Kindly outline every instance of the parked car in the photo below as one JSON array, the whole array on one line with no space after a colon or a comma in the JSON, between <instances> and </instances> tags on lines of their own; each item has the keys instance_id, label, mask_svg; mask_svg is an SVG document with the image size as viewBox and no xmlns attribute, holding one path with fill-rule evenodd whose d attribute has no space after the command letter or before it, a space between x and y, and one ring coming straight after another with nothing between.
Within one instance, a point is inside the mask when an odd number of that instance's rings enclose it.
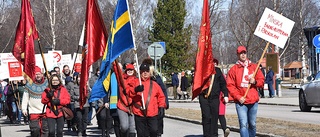
<instances>
[{"instance_id":1,"label":"parked car","mask_svg":"<svg viewBox=\"0 0 320 137\"><path fill-rule=\"evenodd\" d=\"M314 78L310 77L308 79L309 83L304 84L300 89L299 92L299 104L300 110L304 112L308 112L312 110L310 109L313 107L320 107L320 71Z\"/></svg>"}]
</instances>

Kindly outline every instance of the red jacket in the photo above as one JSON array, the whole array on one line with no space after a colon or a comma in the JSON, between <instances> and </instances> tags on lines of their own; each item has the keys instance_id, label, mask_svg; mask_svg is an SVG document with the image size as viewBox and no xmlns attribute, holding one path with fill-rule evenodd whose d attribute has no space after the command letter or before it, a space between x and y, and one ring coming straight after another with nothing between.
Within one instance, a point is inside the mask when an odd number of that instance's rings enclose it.
<instances>
[{"instance_id":1,"label":"red jacket","mask_svg":"<svg viewBox=\"0 0 320 137\"><path fill-rule=\"evenodd\" d=\"M160 86L154 81L149 78L145 80L141 79L142 81L142 85L144 86L144 90L145 91L136 93L134 90L132 90L130 95L131 95L133 101L133 105L132 109L134 114L143 117L144 115L144 114L142 110L139 108L142 108L142 101L141 97L143 92L144 102L146 105L147 101L149 95L150 81L152 82L152 91L150 95L150 98L148 106L144 106L148 109L147 110L146 116L149 117L153 117L158 115L158 110L160 107L165 108L166 108L165 97L163 92ZM139 85L138 78L136 81L136 85L135 87Z\"/></svg>"},{"instance_id":2,"label":"red jacket","mask_svg":"<svg viewBox=\"0 0 320 137\"><path fill-rule=\"evenodd\" d=\"M241 85L243 74L244 68L243 66L239 64L235 64L229 71L227 77L227 87L231 96L232 96L235 102L239 102L240 98L244 96L247 89L247 87L241 87ZM259 95L257 90L258 86L259 88L263 88L264 84L264 76L261 71L259 68L255 76L256 84L251 84L251 86L246 97L244 104L252 104L259 101ZM257 66L256 64L251 63L249 64L248 65L248 75L253 74Z\"/></svg>"},{"instance_id":3,"label":"red jacket","mask_svg":"<svg viewBox=\"0 0 320 137\"><path fill-rule=\"evenodd\" d=\"M126 90L126 94L125 96L124 91L122 87L123 86L119 86L120 88L118 97L119 97L117 104L117 108L123 111L128 113L129 111L129 106L132 102L132 97L131 99L129 94L132 92L130 91L134 91L135 86L135 82L137 79L137 77L135 76L129 76L125 74L123 75L124 81L124 85Z\"/></svg>"},{"instance_id":4,"label":"red jacket","mask_svg":"<svg viewBox=\"0 0 320 137\"><path fill-rule=\"evenodd\" d=\"M46 88L42 94L42 98L41 102L44 104L47 104L46 111L46 117L51 118L59 118L63 116L63 114L61 110L62 106L65 106L70 103L70 96L66 88L62 85L59 87L54 92L54 97L52 98L57 98L58 96L58 92L60 89L60 93L59 97L60 101L60 105L56 106L56 110L57 108L59 113L58 116L56 116L51 109L53 109L53 105L51 103L49 98L47 98L47 94L50 90L50 88Z\"/></svg>"}]
</instances>

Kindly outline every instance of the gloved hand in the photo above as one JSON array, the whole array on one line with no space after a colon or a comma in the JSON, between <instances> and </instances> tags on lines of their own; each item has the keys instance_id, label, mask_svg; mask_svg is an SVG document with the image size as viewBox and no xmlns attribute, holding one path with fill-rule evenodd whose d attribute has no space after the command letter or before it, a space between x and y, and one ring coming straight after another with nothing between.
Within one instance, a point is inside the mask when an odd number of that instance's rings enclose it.
<instances>
[{"instance_id":1,"label":"gloved hand","mask_svg":"<svg viewBox=\"0 0 320 137\"><path fill-rule=\"evenodd\" d=\"M52 102L53 105L60 105L60 99L53 99Z\"/></svg>"},{"instance_id":2,"label":"gloved hand","mask_svg":"<svg viewBox=\"0 0 320 137\"><path fill-rule=\"evenodd\" d=\"M144 86L142 85L138 85L140 86L135 87L135 92L142 92L144 90Z\"/></svg>"},{"instance_id":3,"label":"gloved hand","mask_svg":"<svg viewBox=\"0 0 320 137\"><path fill-rule=\"evenodd\" d=\"M46 97L50 99L52 98L54 94L54 90L49 90L47 93Z\"/></svg>"},{"instance_id":4,"label":"gloved hand","mask_svg":"<svg viewBox=\"0 0 320 137\"><path fill-rule=\"evenodd\" d=\"M158 110L158 117L163 118L164 116L164 109L166 108L160 107Z\"/></svg>"},{"instance_id":5,"label":"gloved hand","mask_svg":"<svg viewBox=\"0 0 320 137\"><path fill-rule=\"evenodd\" d=\"M228 97L224 97L224 102L227 103L228 103L229 99L228 101Z\"/></svg>"}]
</instances>

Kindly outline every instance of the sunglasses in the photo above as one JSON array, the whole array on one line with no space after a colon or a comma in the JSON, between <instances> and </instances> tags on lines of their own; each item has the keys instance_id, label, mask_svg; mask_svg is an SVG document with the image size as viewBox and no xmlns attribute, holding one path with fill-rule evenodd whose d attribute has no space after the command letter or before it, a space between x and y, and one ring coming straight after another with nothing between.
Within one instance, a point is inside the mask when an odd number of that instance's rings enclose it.
<instances>
[{"instance_id":1,"label":"sunglasses","mask_svg":"<svg viewBox=\"0 0 320 137\"><path fill-rule=\"evenodd\" d=\"M247 54L247 52L245 51L243 51L238 54Z\"/></svg>"},{"instance_id":2,"label":"sunglasses","mask_svg":"<svg viewBox=\"0 0 320 137\"><path fill-rule=\"evenodd\" d=\"M145 72L149 72L149 70L140 70L141 73Z\"/></svg>"}]
</instances>

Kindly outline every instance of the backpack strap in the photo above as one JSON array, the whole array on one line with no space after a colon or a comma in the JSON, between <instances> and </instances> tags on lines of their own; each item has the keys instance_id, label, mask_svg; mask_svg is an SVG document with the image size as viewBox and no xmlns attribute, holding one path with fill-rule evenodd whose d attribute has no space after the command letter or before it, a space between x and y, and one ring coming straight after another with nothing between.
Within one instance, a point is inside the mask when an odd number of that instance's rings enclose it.
<instances>
[{"instance_id":1,"label":"backpack strap","mask_svg":"<svg viewBox=\"0 0 320 137\"><path fill-rule=\"evenodd\" d=\"M153 82L150 78L150 86L147 99L146 104L146 106L144 107L146 107L144 111L144 115L146 118L147 114L147 111L151 96L152 92L152 86L153 88L152 84L153 86Z\"/></svg>"}]
</instances>

